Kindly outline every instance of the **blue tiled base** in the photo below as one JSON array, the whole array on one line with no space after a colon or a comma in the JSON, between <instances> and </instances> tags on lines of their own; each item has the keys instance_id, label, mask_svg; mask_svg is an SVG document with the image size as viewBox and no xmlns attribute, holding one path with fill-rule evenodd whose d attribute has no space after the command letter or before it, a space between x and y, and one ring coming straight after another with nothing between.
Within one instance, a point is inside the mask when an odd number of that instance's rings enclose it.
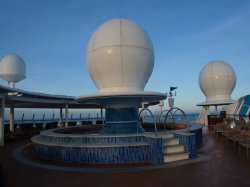
<instances>
[{"instance_id":1,"label":"blue tiled base","mask_svg":"<svg viewBox=\"0 0 250 187\"><path fill-rule=\"evenodd\" d=\"M34 147L35 152L42 157L53 160L63 161L70 162L87 163L92 164L99 164L122 163L144 162L148 161L148 154L150 147L148 146L142 146L120 147L111 147L107 148L105 147L99 148L101 147L89 148L69 147L55 146L43 145L36 144Z\"/></svg>"},{"instance_id":2,"label":"blue tiled base","mask_svg":"<svg viewBox=\"0 0 250 187\"><path fill-rule=\"evenodd\" d=\"M184 146L185 151L189 153L189 157L192 158L198 157L197 156L197 150L196 137L194 133L190 133L183 132L179 133L175 133L174 136L175 137L180 139L180 144L183 144Z\"/></svg>"},{"instance_id":3,"label":"blue tiled base","mask_svg":"<svg viewBox=\"0 0 250 187\"><path fill-rule=\"evenodd\" d=\"M195 134L195 137L196 141L195 139L197 147L197 148L201 147L203 144L203 135L202 128L198 129L190 132Z\"/></svg>"},{"instance_id":4,"label":"blue tiled base","mask_svg":"<svg viewBox=\"0 0 250 187\"><path fill-rule=\"evenodd\" d=\"M100 133L102 135L122 134L129 134L140 133L144 133L145 131L139 123L138 120L138 108L106 108L106 114L105 121L106 121L104 126Z\"/></svg>"},{"instance_id":5,"label":"blue tiled base","mask_svg":"<svg viewBox=\"0 0 250 187\"><path fill-rule=\"evenodd\" d=\"M96 134L88 135L62 134L56 133L54 129L42 131L39 135L32 137L32 140L35 152L42 157L53 160L57 160L71 162L75 162L95 164L129 163L140 162L151 162L157 164L163 164L164 157L163 148L163 140L160 135L155 136L154 133L129 134L119 135L98 135ZM180 138L180 143L185 145L185 149L189 154L191 158L197 157L197 148L202 142L202 127L198 127L192 128L192 133L188 133L187 131L177 132L175 130L175 137Z\"/></svg>"},{"instance_id":6,"label":"blue tiled base","mask_svg":"<svg viewBox=\"0 0 250 187\"><path fill-rule=\"evenodd\" d=\"M100 132L101 135L105 135L120 134L129 134L140 133L144 133L145 131L139 123L132 123L124 124L114 123L116 124L110 123L106 123L102 130Z\"/></svg>"},{"instance_id":7,"label":"blue tiled base","mask_svg":"<svg viewBox=\"0 0 250 187\"><path fill-rule=\"evenodd\" d=\"M72 135L61 136L47 135L44 132L39 135L33 137L32 140L35 152L42 157L53 160L72 162L89 163L93 164L122 163L147 162L151 162L159 164L163 163L162 148L162 138L154 138L139 134L132 135L110 136L76 136L72 137Z\"/></svg>"}]
</instances>

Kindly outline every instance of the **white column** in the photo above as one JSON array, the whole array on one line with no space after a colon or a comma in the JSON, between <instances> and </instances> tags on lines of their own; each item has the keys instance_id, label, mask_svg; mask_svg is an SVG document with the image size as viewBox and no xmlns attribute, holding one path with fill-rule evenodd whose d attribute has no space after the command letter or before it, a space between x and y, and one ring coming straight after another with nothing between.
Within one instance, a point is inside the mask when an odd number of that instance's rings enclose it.
<instances>
[{"instance_id":1,"label":"white column","mask_svg":"<svg viewBox=\"0 0 250 187\"><path fill-rule=\"evenodd\" d=\"M15 83L13 82L8 82L8 84L10 87L11 88L15 88Z\"/></svg>"},{"instance_id":2,"label":"white column","mask_svg":"<svg viewBox=\"0 0 250 187\"><path fill-rule=\"evenodd\" d=\"M207 127L208 123L208 115L210 114L209 110L209 106L203 106L203 113L204 119L204 123Z\"/></svg>"},{"instance_id":3,"label":"white column","mask_svg":"<svg viewBox=\"0 0 250 187\"><path fill-rule=\"evenodd\" d=\"M163 110L164 102L164 100L161 100L159 104L160 108L159 121L159 122L163 121L161 119L161 115Z\"/></svg>"},{"instance_id":4,"label":"white column","mask_svg":"<svg viewBox=\"0 0 250 187\"><path fill-rule=\"evenodd\" d=\"M0 94L0 146L4 146L4 116L5 102L5 98L3 94Z\"/></svg>"},{"instance_id":5,"label":"white column","mask_svg":"<svg viewBox=\"0 0 250 187\"><path fill-rule=\"evenodd\" d=\"M68 109L68 104L66 104L65 107L65 127L68 127L68 112L69 114Z\"/></svg>"},{"instance_id":6,"label":"white column","mask_svg":"<svg viewBox=\"0 0 250 187\"><path fill-rule=\"evenodd\" d=\"M13 132L14 132L14 105L15 104L11 103L10 110L10 131Z\"/></svg>"}]
</instances>

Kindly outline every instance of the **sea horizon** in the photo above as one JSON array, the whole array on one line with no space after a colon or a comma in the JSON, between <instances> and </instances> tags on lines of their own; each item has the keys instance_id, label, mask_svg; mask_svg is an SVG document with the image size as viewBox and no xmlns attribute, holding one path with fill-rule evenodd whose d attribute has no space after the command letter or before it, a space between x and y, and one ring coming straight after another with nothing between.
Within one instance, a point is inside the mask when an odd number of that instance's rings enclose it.
<instances>
[{"instance_id":1,"label":"sea horizon","mask_svg":"<svg viewBox=\"0 0 250 187\"><path fill-rule=\"evenodd\" d=\"M60 120L60 113L58 112L45 111L33 112L25 112L17 111L19 112L15 112L14 119L15 124L19 124L19 125L27 123L32 123L51 122L55 122ZM68 116L68 120L71 121L93 121L102 120L101 117L101 112L91 111L87 112L70 112ZM193 122L197 120L199 116L199 113L195 112L188 112L190 113L186 113L186 119L183 114L179 114L179 113L174 115L174 121L185 122ZM152 123L154 121L152 116L147 113L142 113L141 117L143 118L144 122ZM9 114L10 113L6 112L4 122L5 124L9 124ZM159 113L153 113L154 117L156 120L156 122L158 122L160 117ZM166 113L163 113L165 114L161 117L161 121L165 120ZM167 121L171 121L170 115L168 115L167 120ZM105 118L105 112L103 112L103 118ZM64 118L64 113L63 115L63 120Z\"/></svg>"}]
</instances>

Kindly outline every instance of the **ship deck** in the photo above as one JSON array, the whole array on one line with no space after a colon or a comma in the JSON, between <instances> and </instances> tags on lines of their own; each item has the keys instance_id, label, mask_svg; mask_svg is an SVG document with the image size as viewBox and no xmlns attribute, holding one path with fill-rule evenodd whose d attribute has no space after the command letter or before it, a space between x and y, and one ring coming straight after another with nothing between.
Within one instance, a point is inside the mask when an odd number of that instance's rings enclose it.
<instances>
[{"instance_id":1,"label":"ship deck","mask_svg":"<svg viewBox=\"0 0 250 187\"><path fill-rule=\"evenodd\" d=\"M73 187L78 186L110 186L108 187L116 186L123 187L134 186L132 187L141 186L145 187L160 186L203 186L225 186L229 187L234 186L249 186L250 162L246 158L246 153L243 151L240 157L238 151L234 151L232 143L227 143L220 138L216 138L213 132L205 131L205 145L200 149L199 158L163 165L155 165L148 163L109 165L92 165L68 163L64 163L44 160L32 154L31 146L29 146L30 140L16 140L9 143L5 146L0 148L0 172L0 187L3 180L6 187L40 187L61 186L59 187L69 186ZM21 158L17 161L16 157L20 156L17 152L23 145L27 145L22 150ZM22 162L22 157L31 161L29 163Z\"/></svg>"}]
</instances>

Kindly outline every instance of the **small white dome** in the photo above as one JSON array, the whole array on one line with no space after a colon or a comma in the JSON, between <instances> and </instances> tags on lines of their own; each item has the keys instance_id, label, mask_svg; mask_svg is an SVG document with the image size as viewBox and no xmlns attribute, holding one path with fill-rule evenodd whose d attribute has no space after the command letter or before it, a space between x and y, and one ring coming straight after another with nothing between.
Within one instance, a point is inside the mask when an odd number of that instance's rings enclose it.
<instances>
[{"instance_id":1,"label":"small white dome","mask_svg":"<svg viewBox=\"0 0 250 187\"><path fill-rule=\"evenodd\" d=\"M146 32L136 24L129 20L125 19L113 19L102 24L93 34L89 41L87 51L87 61L89 72L96 86L100 92L110 92L133 91L143 91L146 84L152 72L154 64L154 53L152 44Z\"/></svg>"},{"instance_id":2,"label":"small white dome","mask_svg":"<svg viewBox=\"0 0 250 187\"><path fill-rule=\"evenodd\" d=\"M9 82L16 82L20 81L26 77L26 67L25 63L21 57L17 55L13 54L8 54L10 55L7 55L1 60L0 65L0 76L5 80Z\"/></svg>"},{"instance_id":3,"label":"small white dome","mask_svg":"<svg viewBox=\"0 0 250 187\"><path fill-rule=\"evenodd\" d=\"M223 61L217 60L209 63L204 66L200 73L199 78L199 84L200 88L206 97L206 102L202 103L204 105L210 105L227 104L235 102L231 99L231 94L236 84L236 75L234 70L231 65Z\"/></svg>"}]
</instances>

